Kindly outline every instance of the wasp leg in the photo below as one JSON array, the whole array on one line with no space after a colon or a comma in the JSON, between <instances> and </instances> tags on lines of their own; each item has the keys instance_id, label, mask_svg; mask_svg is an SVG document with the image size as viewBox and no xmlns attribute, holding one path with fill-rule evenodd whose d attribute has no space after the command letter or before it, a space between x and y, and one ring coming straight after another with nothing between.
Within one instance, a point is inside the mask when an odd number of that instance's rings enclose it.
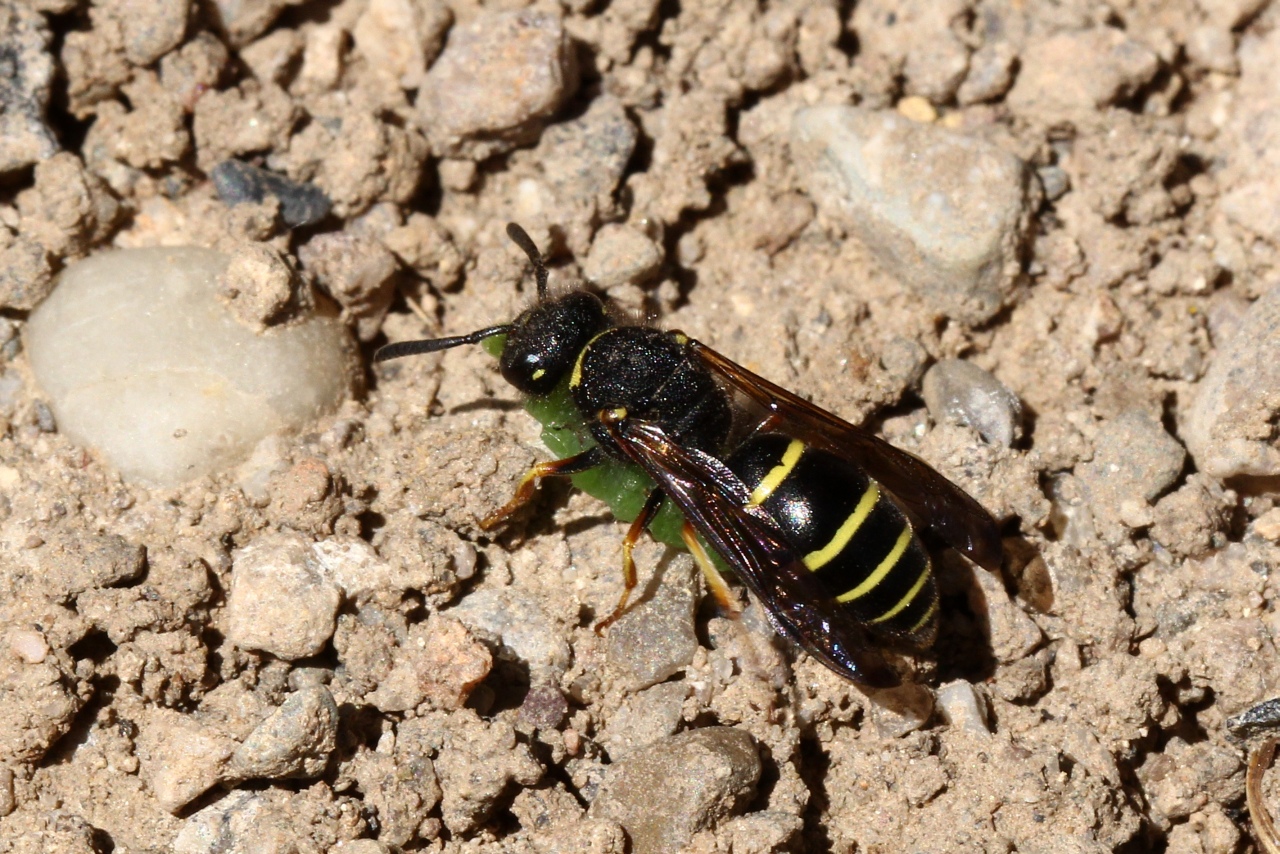
<instances>
[{"instance_id":1,"label":"wasp leg","mask_svg":"<svg viewBox=\"0 0 1280 854\"><path fill-rule=\"evenodd\" d=\"M601 633L624 614L630 596L637 584L637 576L633 553L635 545L656 516L665 497L661 490L654 489L648 496L639 514L632 523L623 541L623 567L624 589L617 605L611 615L596 625L595 630L597 634Z\"/></svg>"},{"instance_id":2,"label":"wasp leg","mask_svg":"<svg viewBox=\"0 0 1280 854\"><path fill-rule=\"evenodd\" d=\"M701 570L709 588L719 605L735 619L741 614L742 607L698 537L692 525L686 521L682 529L682 538L686 546Z\"/></svg>"},{"instance_id":3,"label":"wasp leg","mask_svg":"<svg viewBox=\"0 0 1280 854\"><path fill-rule=\"evenodd\" d=\"M484 530L491 530L504 522L532 497L538 480L544 477L573 475L590 469L604 462L604 456L597 445L583 452L560 460L538 463L527 472L518 484L513 498L503 506L480 522L480 527Z\"/></svg>"}]
</instances>

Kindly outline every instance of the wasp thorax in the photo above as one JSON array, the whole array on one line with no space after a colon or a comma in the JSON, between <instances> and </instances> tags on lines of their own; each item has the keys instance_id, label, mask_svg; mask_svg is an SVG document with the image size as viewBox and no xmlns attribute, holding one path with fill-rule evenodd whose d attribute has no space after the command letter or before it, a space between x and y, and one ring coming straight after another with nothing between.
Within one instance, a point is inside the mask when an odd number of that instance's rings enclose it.
<instances>
[{"instance_id":1,"label":"wasp thorax","mask_svg":"<svg viewBox=\"0 0 1280 854\"><path fill-rule=\"evenodd\" d=\"M501 358L500 365L503 377L520 391L528 394L541 395L551 392L574 366L579 354L591 339L610 325L602 301L588 292L578 291L536 305L524 312L511 326Z\"/></svg>"}]
</instances>

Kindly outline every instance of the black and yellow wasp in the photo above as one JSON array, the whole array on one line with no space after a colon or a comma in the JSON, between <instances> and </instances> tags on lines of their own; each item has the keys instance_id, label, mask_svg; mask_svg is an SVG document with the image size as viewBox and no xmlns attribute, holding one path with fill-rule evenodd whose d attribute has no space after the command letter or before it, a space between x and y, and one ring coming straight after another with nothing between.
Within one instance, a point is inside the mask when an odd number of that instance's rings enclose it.
<instances>
[{"instance_id":1,"label":"black and yellow wasp","mask_svg":"<svg viewBox=\"0 0 1280 854\"><path fill-rule=\"evenodd\" d=\"M505 335L499 363L503 377L526 396L548 396L564 384L594 443L578 454L532 467L510 502L481 524L488 529L500 523L532 496L538 478L581 473L615 459L634 463L654 484L623 542L624 593L608 624L621 615L637 580L631 551L667 499L684 515L682 537L721 602L733 601L703 543L703 539L760 600L777 631L847 678L873 687L897 684L899 677L877 649L885 645L927 648L936 636L939 600L929 555L913 528L913 520L976 563L995 570L1002 560L996 520L970 496L919 459L766 380L684 334L611 320L603 301L584 289L549 298L545 263L526 231L511 223L506 233L528 256L536 273L538 301L513 321L456 337L388 344L375 353L375 361L438 351Z\"/></svg>"}]
</instances>

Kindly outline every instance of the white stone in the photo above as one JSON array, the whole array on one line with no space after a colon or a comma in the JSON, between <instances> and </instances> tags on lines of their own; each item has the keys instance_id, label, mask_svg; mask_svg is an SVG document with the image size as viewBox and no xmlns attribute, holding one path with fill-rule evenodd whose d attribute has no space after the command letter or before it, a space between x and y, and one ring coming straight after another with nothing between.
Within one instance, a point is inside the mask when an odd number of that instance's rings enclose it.
<instances>
[{"instance_id":1,"label":"white stone","mask_svg":"<svg viewBox=\"0 0 1280 854\"><path fill-rule=\"evenodd\" d=\"M239 464L261 438L278 431L296 429L336 406L349 390L353 357L344 328L333 318L315 318L257 333L237 322L216 296L216 281L230 257L220 252L194 247L154 248L106 252L67 267L52 295L32 313L26 332L26 346L34 376L48 397L60 430L74 441L97 450L128 479L167 487Z\"/></svg>"}]
</instances>

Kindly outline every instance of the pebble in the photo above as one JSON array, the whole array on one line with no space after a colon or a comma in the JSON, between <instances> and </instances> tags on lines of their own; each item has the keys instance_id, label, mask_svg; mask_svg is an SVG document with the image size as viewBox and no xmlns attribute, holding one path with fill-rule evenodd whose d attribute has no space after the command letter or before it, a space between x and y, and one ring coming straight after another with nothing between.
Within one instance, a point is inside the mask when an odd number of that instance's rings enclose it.
<instances>
[{"instance_id":1,"label":"pebble","mask_svg":"<svg viewBox=\"0 0 1280 854\"><path fill-rule=\"evenodd\" d=\"M900 738L924 726L931 716L935 705L934 695L927 686L904 681L900 686L868 693L870 717L878 735L883 739Z\"/></svg>"},{"instance_id":2,"label":"pebble","mask_svg":"<svg viewBox=\"0 0 1280 854\"><path fill-rule=\"evenodd\" d=\"M489 638L526 664L535 680L555 681L566 671L571 659L571 650L560 630L535 599L509 589L479 589L471 592L456 606L444 613L455 618L480 637Z\"/></svg>"},{"instance_id":3,"label":"pebble","mask_svg":"<svg viewBox=\"0 0 1280 854\"><path fill-rule=\"evenodd\" d=\"M262 852L296 852L304 849L299 847L298 810L289 808L290 793L269 789L261 791L238 790L230 793L191 815L182 826L169 848L175 854L258 854Z\"/></svg>"},{"instance_id":4,"label":"pebble","mask_svg":"<svg viewBox=\"0 0 1280 854\"><path fill-rule=\"evenodd\" d=\"M228 159L215 166L209 176L220 199L230 206L246 203L260 203L269 197L279 200L281 218L286 225L292 228L308 225L320 221L329 213L331 202L324 192L313 184L296 182L274 172L233 159Z\"/></svg>"},{"instance_id":5,"label":"pebble","mask_svg":"<svg viewBox=\"0 0 1280 854\"><path fill-rule=\"evenodd\" d=\"M536 138L543 124L576 88L576 68L560 15L537 11L487 13L450 31L447 46L425 76L416 107L436 155L481 160Z\"/></svg>"},{"instance_id":6,"label":"pebble","mask_svg":"<svg viewBox=\"0 0 1280 854\"><path fill-rule=\"evenodd\" d=\"M13 3L0 6L0 43L5 45L5 73L0 79L0 176L26 168L53 156L59 148L56 136L46 120L54 71L53 55L50 49L51 33L44 16L27 4Z\"/></svg>"},{"instance_id":7,"label":"pebble","mask_svg":"<svg viewBox=\"0 0 1280 854\"><path fill-rule=\"evenodd\" d=\"M1095 441L1094 459L1078 468L1078 475L1087 486L1092 500L1105 507L1118 508L1127 501L1145 505L1177 482L1185 462L1186 452L1176 439L1168 433L1157 419L1143 411L1129 410L1102 424Z\"/></svg>"},{"instance_id":8,"label":"pebble","mask_svg":"<svg viewBox=\"0 0 1280 854\"><path fill-rule=\"evenodd\" d=\"M356 50L363 55L370 69L381 75L392 77L398 85L406 89L417 89L422 83L427 69L437 57L453 19L449 6L437 0L370 0L367 7L360 15L351 31Z\"/></svg>"},{"instance_id":9,"label":"pebble","mask_svg":"<svg viewBox=\"0 0 1280 854\"><path fill-rule=\"evenodd\" d=\"M931 416L938 422L946 422L973 427L987 442L1008 448L1021 433L1022 406L1020 400L991 374L972 363L957 359L943 359L926 372L923 379L922 394Z\"/></svg>"},{"instance_id":10,"label":"pebble","mask_svg":"<svg viewBox=\"0 0 1280 854\"><path fill-rule=\"evenodd\" d=\"M256 443L274 432L299 428L336 406L348 393L352 368L348 337L339 322L326 318L309 318L261 336L239 323L217 298L218 279L230 260L226 254L196 247L154 248L106 252L66 268L54 293L32 313L26 331L26 346L34 376L48 397L60 430L74 441L97 450L128 479L167 487L235 465L247 457Z\"/></svg>"},{"instance_id":11,"label":"pebble","mask_svg":"<svg viewBox=\"0 0 1280 854\"><path fill-rule=\"evenodd\" d=\"M602 227L596 236L584 265L583 272L585 279L605 291L627 284L639 285L651 278L658 270L663 260L662 250L646 234L626 224L609 224Z\"/></svg>"},{"instance_id":12,"label":"pebble","mask_svg":"<svg viewBox=\"0 0 1280 854\"><path fill-rule=\"evenodd\" d=\"M1011 296L1020 271L1019 248L1027 233L1031 207L1031 172L1022 160L983 140L956 134L937 126L916 123L892 111L874 111L844 106L820 106L799 110L792 123L792 152L804 183L821 209L841 222L864 241L887 271L936 309L967 323L980 323L992 317Z\"/></svg>"},{"instance_id":13,"label":"pebble","mask_svg":"<svg viewBox=\"0 0 1280 854\"><path fill-rule=\"evenodd\" d=\"M300 534L265 534L233 554L231 585L227 605L228 617L227 640L242 648L264 651L288 661L318 654L333 635L341 596L339 590L313 558L309 544Z\"/></svg>"},{"instance_id":14,"label":"pebble","mask_svg":"<svg viewBox=\"0 0 1280 854\"><path fill-rule=\"evenodd\" d=\"M395 281L393 277L399 268L396 258L382 243L374 239L343 232L331 232L316 236L298 249L298 257L303 267L326 292L335 299L342 308L345 321L354 322L357 337L362 341L370 341L380 333L383 320L395 294Z\"/></svg>"},{"instance_id":15,"label":"pebble","mask_svg":"<svg viewBox=\"0 0 1280 854\"><path fill-rule=\"evenodd\" d=\"M1240 476L1273 477L1280 474L1280 446L1274 440L1274 425L1280 416L1280 284L1274 284L1249 307L1235 332L1219 347L1199 385L1196 396L1180 430L1199 469L1219 479Z\"/></svg>"},{"instance_id":16,"label":"pebble","mask_svg":"<svg viewBox=\"0 0 1280 854\"><path fill-rule=\"evenodd\" d=\"M144 721L139 733L138 747L143 775L160 807L175 814L212 787L226 778L228 763L238 746L234 738L209 727L190 716L167 709L153 709Z\"/></svg>"},{"instance_id":17,"label":"pebble","mask_svg":"<svg viewBox=\"0 0 1280 854\"><path fill-rule=\"evenodd\" d=\"M957 680L940 686L937 692L937 704L942 715L951 726L961 728L978 734L990 734L990 728L986 701L979 693L972 684L964 680Z\"/></svg>"},{"instance_id":18,"label":"pebble","mask_svg":"<svg viewBox=\"0 0 1280 854\"><path fill-rule=\"evenodd\" d=\"M1008 105L1019 112L1057 115L1064 111L1093 110L1111 105L1133 94L1152 80L1160 68L1160 61L1156 54L1142 43L1129 38L1122 30L1109 27L1095 27L1090 29L1061 31L1025 47L1020 53L1022 66L1015 83L1007 98Z\"/></svg>"},{"instance_id":19,"label":"pebble","mask_svg":"<svg viewBox=\"0 0 1280 854\"><path fill-rule=\"evenodd\" d=\"M606 663L619 675L627 690L638 691L663 681L690 664L699 646L695 632L694 615L696 600L691 558L684 555L670 564L653 598L635 604L610 628L607 636Z\"/></svg>"},{"instance_id":20,"label":"pebble","mask_svg":"<svg viewBox=\"0 0 1280 854\"><path fill-rule=\"evenodd\" d=\"M987 631L992 652L998 662L1005 663L1019 661L1028 655L1042 643L1043 635L1039 627L1009 595L999 574L973 567L971 571L975 584L970 589L970 604L974 613L985 619Z\"/></svg>"},{"instance_id":21,"label":"pebble","mask_svg":"<svg viewBox=\"0 0 1280 854\"><path fill-rule=\"evenodd\" d=\"M651 743L647 749L611 766L589 811L592 818L611 819L624 826L631 840L633 854L666 854L687 845L695 833L715 826L719 821L741 810L753 799L762 768L756 745L746 732L717 725L679 734Z\"/></svg>"},{"instance_id":22,"label":"pebble","mask_svg":"<svg viewBox=\"0 0 1280 854\"><path fill-rule=\"evenodd\" d=\"M337 706L328 689L320 685L313 685L293 693L241 743L231 758L229 771L236 777L245 779L258 778L314 777L323 772L337 744L339 714Z\"/></svg>"},{"instance_id":23,"label":"pebble","mask_svg":"<svg viewBox=\"0 0 1280 854\"><path fill-rule=\"evenodd\" d=\"M411 627L406 640L392 651L392 667L375 690L365 696L366 702L383 712L400 712L415 708L424 703L435 709L455 710L463 706L476 686L489 674L493 664L492 655L486 647L472 636L463 623L448 614L433 614L424 622Z\"/></svg>"},{"instance_id":24,"label":"pebble","mask_svg":"<svg viewBox=\"0 0 1280 854\"><path fill-rule=\"evenodd\" d=\"M132 3L118 7L117 18L121 25L125 56L131 64L140 67L149 66L183 42L193 0L150 0L150 2Z\"/></svg>"},{"instance_id":25,"label":"pebble","mask_svg":"<svg viewBox=\"0 0 1280 854\"><path fill-rule=\"evenodd\" d=\"M1234 74L1240 69L1236 58L1234 38L1229 30L1218 25L1206 24L1196 28L1189 33L1186 44L1187 58L1201 68L1226 74Z\"/></svg>"},{"instance_id":26,"label":"pebble","mask_svg":"<svg viewBox=\"0 0 1280 854\"><path fill-rule=\"evenodd\" d=\"M597 222L614 220L621 213L617 200L617 192L637 144L637 130L623 105L615 97L604 95L594 99L582 115L571 120L552 124L542 135L533 157L541 164L544 181L551 192L558 220L563 224L567 248L578 257L588 254Z\"/></svg>"},{"instance_id":27,"label":"pebble","mask_svg":"<svg viewBox=\"0 0 1280 854\"><path fill-rule=\"evenodd\" d=\"M619 710L610 717L599 741L608 749L610 759L616 762L660 739L675 734L682 719L683 704L690 691L686 683L677 681L660 683L628 697Z\"/></svg>"}]
</instances>

